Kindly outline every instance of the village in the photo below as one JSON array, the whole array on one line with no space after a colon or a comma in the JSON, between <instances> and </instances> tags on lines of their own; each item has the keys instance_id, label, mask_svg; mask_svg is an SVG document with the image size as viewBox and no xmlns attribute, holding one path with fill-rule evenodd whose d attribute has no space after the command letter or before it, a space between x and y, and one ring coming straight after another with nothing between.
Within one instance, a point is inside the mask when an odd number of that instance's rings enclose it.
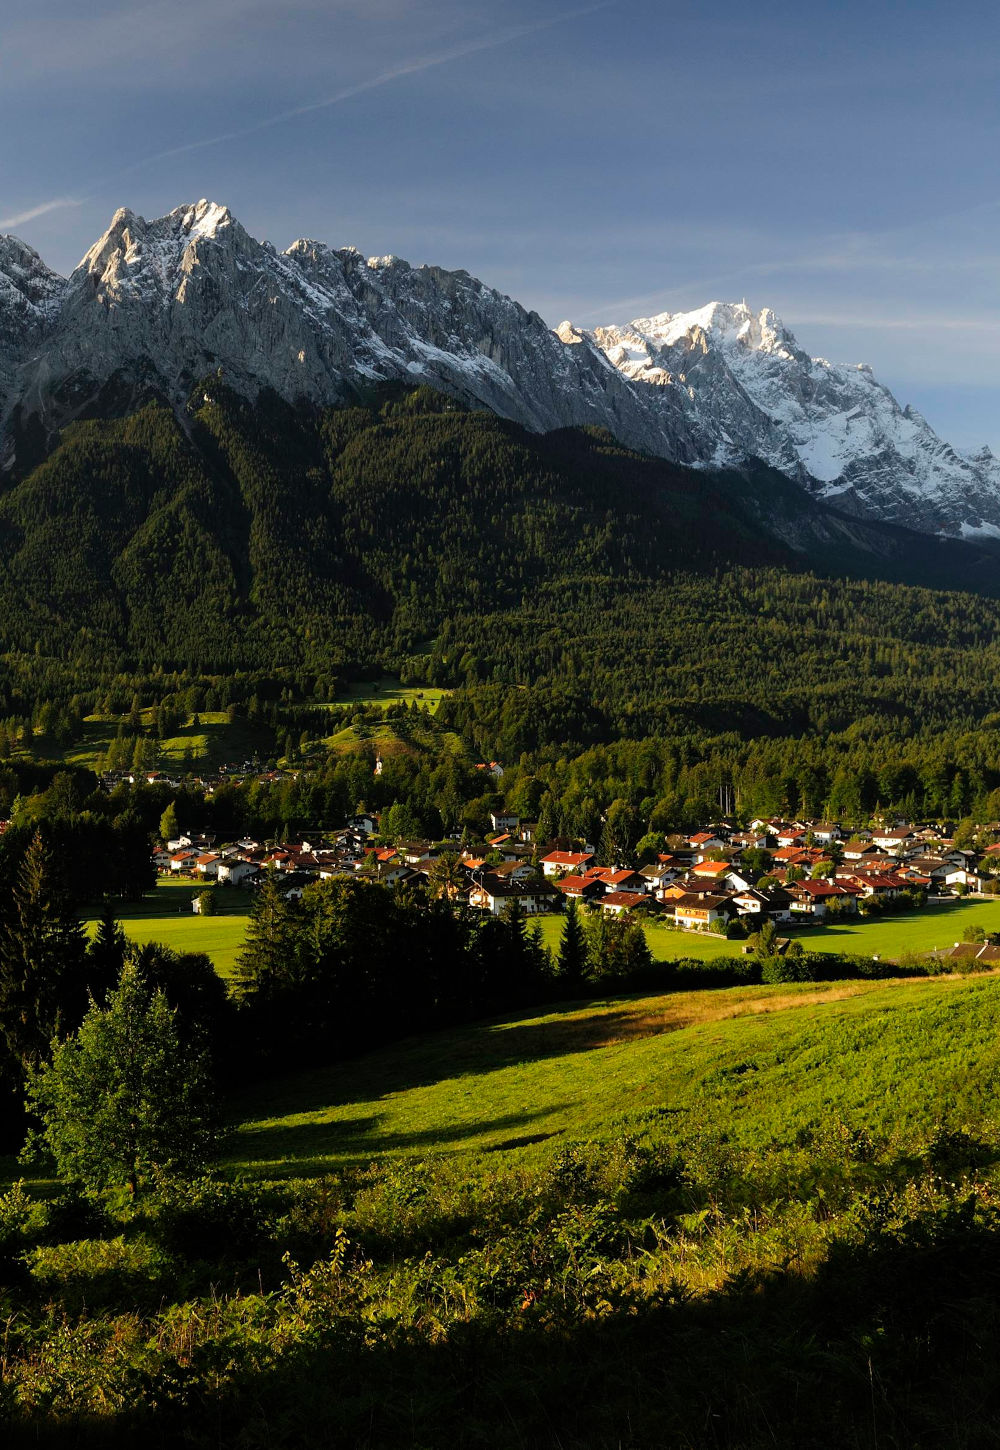
<instances>
[{"instance_id":1,"label":"village","mask_svg":"<svg viewBox=\"0 0 1000 1450\"><path fill-rule=\"evenodd\" d=\"M514 903L526 917L562 912L570 901L590 911L639 917L677 930L739 939L759 930L766 920L785 927L820 925L841 918L868 918L962 898L992 896L1000 887L1000 826L967 844L948 825L896 822L848 833L836 821L755 819L744 828L729 820L709 823L687 836L669 836L652 860L600 863L594 843L568 840L538 841L537 824L500 812L491 815L492 830L481 843L384 839L378 813L357 813L332 833L277 843L249 839L220 844L207 835L179 834L156 850L153 860L160 876L204 883L206 890L192 897L194 911L214 910L215 888L256 886L270 870L286 896L297 897L312 880L355 877L447 898L470 909L500 915Z\"/></svg>"}]
</instances>

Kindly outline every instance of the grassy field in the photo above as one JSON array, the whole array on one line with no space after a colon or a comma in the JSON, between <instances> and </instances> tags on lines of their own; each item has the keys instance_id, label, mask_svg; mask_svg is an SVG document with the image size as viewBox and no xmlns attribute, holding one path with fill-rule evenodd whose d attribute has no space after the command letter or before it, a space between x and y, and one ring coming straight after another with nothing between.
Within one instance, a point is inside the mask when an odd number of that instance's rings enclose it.
<instances>
[{"instance_id":1,"label":"grassy field","mask_svg":"<svg viewBox=\"0 0 1000 1450\"><path fill-rule=\"evenodd\" d=\"M397 678L386 676L375 682L360 682L339 693L331 704L337 706L349 705L382 707L402 703L408 705L413 701L435 714L444 696L452 694L450 690L427 686L403 686Z\"/></svg>"},{"instance_id":2,"label":"grassy field","mask_svg":"<svg viewBox=\"0 0 1000 1450\"><path fill-rule=\"evenodd\" d=\"M853 923L792 929L791 934L800 940L807 951L867 954L891 961L907 953L923 953L946 948L961 940L964 932L969 926L982 926L988 932L1000 932L1000 898L986 901L957 901L944 905L928 907L922 912ZM669 960L684 957L707 960L740 954L744 943L695 932L678 932L651 922L645 929L654 959ZM557 950L562 930L562 917L552 916L541 919L543 939L553 950Z\"/></svg>"},{"instance_id":3,"label":"grassy field","mask_svg":"<svg viewBox=\"0 0 1000 1450\"><path fill-rule=\"evenodd\" d=\"M598 1001L426 1035L362 1057L256 1085L228 1103L233 1129L217 1178L172 1186L103 1215L37 1180L5 1201L19 1255L7 1297L4 1389L23 1443L40 1444L57 1415L67 1443L127 1449L136 1444L411 1447L452 1446L457 1450L604 1450L661 1446L733 1450L915 1450L968 1450L995 1444L1000 1381L1000 1141L996 1120L1000 976L752 987Z\"/></svg>"},{"instance_id":4,"label":"grassy field","mask_svg":"<svg viewBox=\"0 0 1000 1450\"><path fill-rule=\"evenodd\" d=\"M270 750L270 732L261 730L242 718L229 723L225 712L201 712L197 726L189 722L174 735L158 742L159 768L166 770L190 768L212 769L223 763L247 759ZM121 717L92 715L84 718L82 736L63 750L41 736L35 741L36 751L48 759L63 757L67 764L98 770L122 722ZM151 733L151 710L141 712L144 734ZM126 718L125 729L129 733Z\"/></svg>"},{"instance_id":5,"label":"grassy field","mask_svg":"<svg viewBox=\"0 0 1000 1450\"><path fill-rule=\"evenodd\" d=\"M250 910L251 894L235 888L219 888L216 915L203 917L194 913L191 908L192 898L205 888L192 883L161 880L153 893L140 902L124 905L116 911L127 936L141 945L153 941L164 943L178 951L207 953L223 978L230 975L243 942ZM88 927L93 930L97 922L89 922Z\"/></svg>"},{"instance_id":6,"label":"grassy field","mask_svg":"<svg viewBox=\"0 0 1000 1450\"><path fill-rule=\"evenodd\" d=\"M652 1112L684 1151L703 1133L719 1134L739 1149L790 1149L807 1134L837 1120L880 1133L929 1134L940 1121L961 1126L991 1118L999 1085L996 1042L1000 1036L1000 979L940 978L906 982L757 987L608 1001L519 1021L487 1024L425 1038L328 1070L293 1076L250 1094L239 1103L230 1165L266 1178L321 1174L383 1157L496 1153L545 1154L562 1139L599 1138L636 1114Z\"/></svg>"},{"instance_id":7,"label":"grassy field","mask_svg":"<svg viewBox=\"0 0 1000 1450\"><path fill-rule=\"evenodd\" d=\"M156 891L139 903L123 907L120 914L126 934L136 942L160 941L181 951L207 952L222 976L230 975L244 937L252 898L246 891L220 890L218 915L203 918L191 912L191 900L202 888L191 883L160 880ZM920 914L847 926L806 929L796 933L808 950L867 953L889 959L907 952L921 952L952 945L969 925L981 925L990 931L1000 931L1000 901L960 902L944 907L933 907ZM686 957L705 960L740 954L743 943L696 933L681 933L650 923L646 931L655 960L668 960ZM560 915L539 918L545 944L557 952L564 920Z\"/></svg>"}]
</instances>

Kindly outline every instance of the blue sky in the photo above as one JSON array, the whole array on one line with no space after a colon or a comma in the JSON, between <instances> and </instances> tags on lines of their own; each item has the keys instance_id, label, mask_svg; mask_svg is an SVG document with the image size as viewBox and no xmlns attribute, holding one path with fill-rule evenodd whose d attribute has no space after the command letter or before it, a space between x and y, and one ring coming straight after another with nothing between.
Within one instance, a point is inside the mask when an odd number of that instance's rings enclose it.
<instances>
[{"instance_id":1,"label":"blue sky","mask_svg":"<svg viewBox=\"0 0 1000 1450\"><path fill-rule=\"evenodd\" d=\"M283 247L302 235L472 271L558 323L564 316L587 326L732 297L777 310L812 354L871 363L879 377L958 445L1000 444L1000 291L998 287L1000 10L995 3L937 3L638 0L534 0L96 0L7 0L0 15L0 226L24 237L58 270L69 270L121 204L152 217L201 195L228 203L250 231Z\"/></svg>"}]
</instances>

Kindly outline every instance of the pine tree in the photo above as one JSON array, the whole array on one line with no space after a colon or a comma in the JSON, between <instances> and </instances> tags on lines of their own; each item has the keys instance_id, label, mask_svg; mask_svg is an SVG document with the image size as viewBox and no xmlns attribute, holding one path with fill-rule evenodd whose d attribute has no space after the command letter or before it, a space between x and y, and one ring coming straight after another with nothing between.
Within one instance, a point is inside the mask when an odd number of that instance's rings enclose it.
<instances>
[{"instance_id":1,"label":"pine tree","mask_svg":"<svg viewBox=\"0 0 1000 1450\"><path fill-rule=\"evenodd\" d=\"M279 891L273 870L269 870L257 891L244 943L235 965L235 978L238 992L244 998L264 1003L273 997L290 977L294 958L296 937L289 904Z\"/></svg>"},{"instance_id":2,"label":"pine tree","mask_svg":"<svg viewBox=\"0 0 1000 1450\"><path fill-rule=\"evenodd\" d=\"M587 948L583 929L580 922L576 900L570 900L562 933L557 963L557 974L560 985L572 989L582 985L585 978L587 962Z\"/></svg>"},{"instance_id":3,"label":"pine tree","mask_svg":"<svg viewBox=\"0 0 1000 1450\"><path fill-rule=\"evenodd\" d=\"M103 909L96 932L87 949L86 976L88 990L92 999L100 1006L104 1005L108 996L118 985L125 961L128 945L123 929L115 917L111 907L108 903Z\"/></svg>"},{"instance_id":4,"label":"pine tree","mask_svg":"<svg viewBox=\"0 0 1000 1450\"><path fill-rule=\"evenodd\" d=\"M0 1028L10 1056L23 1067L41 1061L53 1036L76 1027L86 1006L84 963L87 944L83 927L53 883L48 856L40 832L36 832L22 861L13 893L12 911L0 934Z\"/></svg>"}]
</instances>

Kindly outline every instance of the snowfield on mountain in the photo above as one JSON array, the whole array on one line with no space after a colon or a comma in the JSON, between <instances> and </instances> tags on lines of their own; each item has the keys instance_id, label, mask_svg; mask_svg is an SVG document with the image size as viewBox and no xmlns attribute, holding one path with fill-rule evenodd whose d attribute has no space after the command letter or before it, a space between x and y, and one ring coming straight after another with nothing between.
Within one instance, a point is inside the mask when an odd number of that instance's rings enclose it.
<instances>
[{"instance_id":1,"label":"snowfield on mountain","mask_svg":"<svg viewBox=\"0 0 1000 1450\"><path fill-rule=\"evenodd\" d=\"M203 200L150 222L123 208L68 279L61 278L29 247L13 237L0 237L0 460L15 469L25 436L50 438L76 416L123 411L154 392L180 407L199 378L220 369L230 385L250 396L270 387L288 401L341 402L369 382L397 379L425 383L540 432L567 426L602 425L628 446L684 464L715 466L759 458L846 512L957 537L1000 537L1000 466L988 450L964 455L941 440L920 414L900 405L865 365L842 366L809 356L770 310L755 313L744 303L712 303L698 310L583 331L566 321L553 332L540 316L462 271L449 271L299 239L284 252L251 237L225 207Z\"/></svg>"}]
</instances>

